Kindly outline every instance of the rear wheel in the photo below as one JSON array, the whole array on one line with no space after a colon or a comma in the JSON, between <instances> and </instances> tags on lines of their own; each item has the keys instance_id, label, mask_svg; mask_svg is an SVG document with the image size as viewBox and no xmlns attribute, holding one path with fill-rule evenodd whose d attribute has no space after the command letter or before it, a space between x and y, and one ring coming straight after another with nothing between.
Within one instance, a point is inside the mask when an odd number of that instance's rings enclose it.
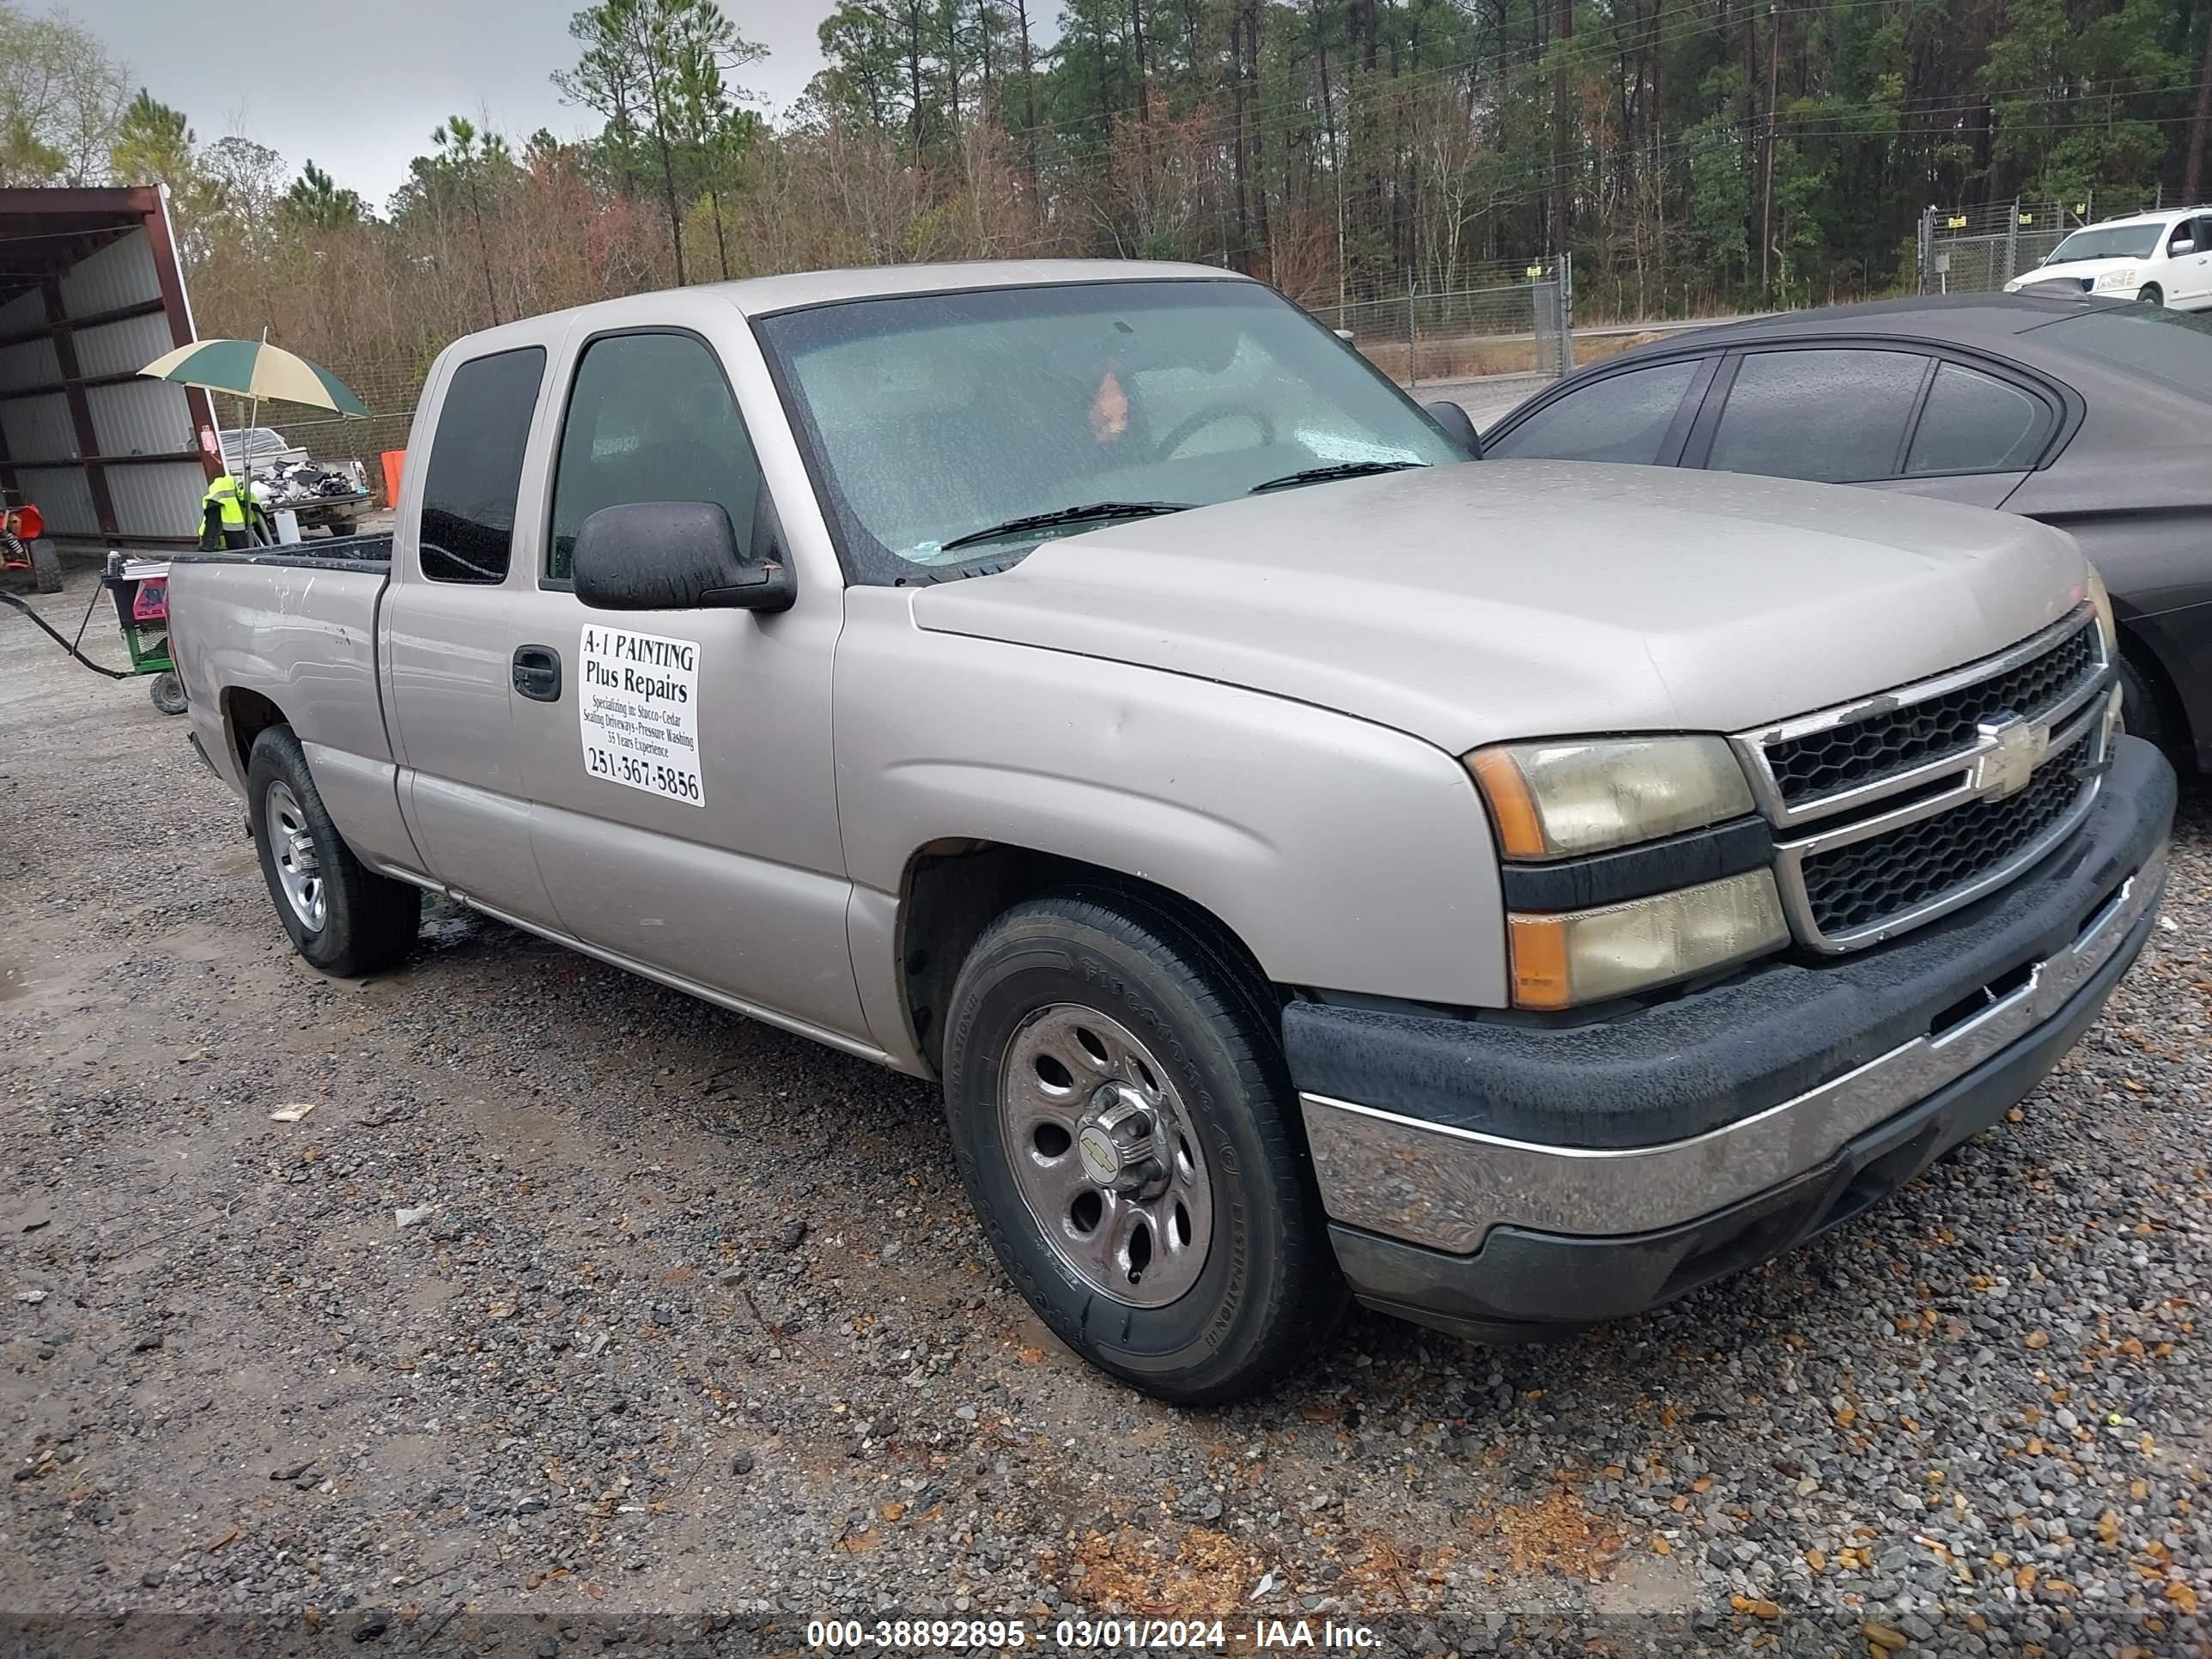
<instances>
[{"instance_id":1,"label":"rear wheel","mask_svg":"<svg viewBox=\"0 0 2212 1659\"><path fill-rule=\"evenodd\" d=\"M414 886L376 874L364 866L347 846L325 808L299 741L288 726L263 731L253 744L247 770L248 821L266 884L285 929L302 957L325 973L343 977L358 977L393 966L408 954L419 930L422 896Z\"/></svg>"},{"instance_id":2,"label":"rear wheel","mask_svg":"<svg viewBox=\"0 0 2212 1659\"><path fill-rule=\"evenodd\" d=\"M183 714L188 708L188 700L179 676L172 671L155 675L149 688L150 698L155 707L164 715Z\"/></svg>"},{"instance_id":3,"label":"rear wheel","mask_svg":"<svg viewBox=\"0 0 2212 1659\"><path fill-rule=\"evenodd\" d=\"M947 1111L963 1181L1001 1263L1040 1318L1089 1362L1158 1397L1187 1405L1225 1402L1268 1388L1312 1350L1346 1305L1264 989L1201 927L1134 896L1070 891L1024 902L991 925L969 956L951 996L945 1066Z\"/></svg>"},{"instance_id":4,"label":"rear wheel","mask_svg":"<svg viewBox=\"0 0 2212 1659\"><path fill-rule=\"evenodd\" d=\"M2157 307L2164 304L2163 290L2158 284L2147 284L2139 290L2137 301Z\"/></svg>"},{"instance_id":5,"label":"rear wheel","mask_svg":"<svg viewBox=\"0 0 2212 1659\"><path fill-rule=\"evenodd\" d=\"M63 567L58 550L51 541L42 538L31 541L27 550L36 591L41 593L52 593L62 592L64 583Z\"/></svg>"}]
</instances>

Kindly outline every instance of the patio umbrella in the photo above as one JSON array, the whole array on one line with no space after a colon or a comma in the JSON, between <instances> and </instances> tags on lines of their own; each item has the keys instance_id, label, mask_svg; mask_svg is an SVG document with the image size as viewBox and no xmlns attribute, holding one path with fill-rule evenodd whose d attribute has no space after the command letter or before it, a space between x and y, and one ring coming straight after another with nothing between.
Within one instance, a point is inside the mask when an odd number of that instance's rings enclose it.
<instances>
[{"instance_id":1,"label":"patio umbrella","mask_svg":"<svg viewBox=\"0 0 2212 1659\"><path fill-rule=\"evenodd\" d=\"M265 331L262 340L217 339L197 342L172 350L139 370L140 374L179 384L252 398L248 428L258 423L258 401L265 398L328 409L343 416L368 418L371 412L334 374L311 361L268 343ZM252 481L251 444L240 443L246 469L241 485L250 501Z\"/></svg>"},{"instance_id":2,"label":"patio umbrella","mask_svg":"<svg viewBox=\"0 0 2212 1659\"><path fill-rule=\"evenodd\" d=\"M335 374L307 359L263 341L217 339L202 341L175 349L142 368L141 374L180 384L226 392L258 400L266 398L325 408L340 415L368 418L371 412Z\"/></svg>"}]
</instances>

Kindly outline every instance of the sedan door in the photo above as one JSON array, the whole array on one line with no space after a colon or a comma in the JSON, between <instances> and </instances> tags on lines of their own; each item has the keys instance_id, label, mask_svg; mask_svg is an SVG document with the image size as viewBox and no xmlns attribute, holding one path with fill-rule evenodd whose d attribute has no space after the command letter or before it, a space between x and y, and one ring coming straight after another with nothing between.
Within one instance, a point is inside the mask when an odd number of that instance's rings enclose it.
<instances>
[{"instance_id":1,"label":"sedan door","mask_svg":"<svg viewBox=\"0 0 2212 1659\"><path fill-rule=\"evenodd\" d=\"M830 715L834 649L843 612L842 585L804 581L793 608L775 615L724 608L608 611L586 608L574 596L568 571L578 531L599 509L637 501L712 502L722 507L747 554L782 543L757 450L722 362L746 352L763 388L766 374L734 308L725 340L660 327L611 331L577 341L550 475L538 484L543 511L529 555L532 577L516 597L518 668L514 715L532 812L532 847L567 933L625 963L848 1046L866 1036L844 922L849 896L838 829Z\"/></svg>"}]
</instances>

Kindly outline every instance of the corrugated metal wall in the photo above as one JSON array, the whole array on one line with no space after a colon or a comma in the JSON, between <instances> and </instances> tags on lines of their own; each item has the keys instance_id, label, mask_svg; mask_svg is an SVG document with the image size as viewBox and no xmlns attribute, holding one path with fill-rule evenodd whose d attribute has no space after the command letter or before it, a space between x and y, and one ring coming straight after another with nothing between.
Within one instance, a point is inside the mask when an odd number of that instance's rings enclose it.
<instances>
[{"instance_id":1,"label":"corrugated metal wall","mask_svg":"<svg viewBox=\"0 0 2212 1659\"><path fill-rule=\"evenodd\" d=\"M41 325L45 319L42 295L33 289L0 307L0 333L20 333Z\"/></svg>"},{"instance_id":2,"label":"corrugated metal wall","mask_svg":"<svg viewBox=\"0 0 2212 1659\"><path fill-rule=\"evenodd\" d=\"M47 394L0 402L0 437L4 437L8 453L18 466L82 459L65 394L58 391ZM0 383L0 390L10 389Z\"/></svg>"},{"instance_id":3,"label":"corrugated metal wall","mask_svg":"<svg viewBox=\"0 0 2212 1659\"><path fill-rule=\"evenodd\" d=\"M150 244L142 229L108 243L62 272L59 280L64 313L74 318L118 309L161 296Z\"/></svg>"},{"instance_id":4,"label":"corrugated metal wall","mask_svg":"<svg viewBox=\"0 0 2212 1659\"><path fill-rule=\"evenodd\" d=\"M19 465L15 468L24 499L38 506L51 531L60 523L93 525L96 522L88 477L82 469L74 467L38 467Z\"/></svg>"},{"instance_id":5,"label":"corrugated metal wall","mask_svg":"<svg viewBox=\"0 0 2212 1659\"><path fill-rule=\"evenodd\" d=\"M93 492L84 471L54 465L90 459L123 464L100 467L114 514L114 538L191 536L198 531L205 480L188 396L183 387L152 380L127 380L83 388L96 454L82 456L66 393L0 399L0 434L23 498L39 505L53 535L101 539ZM150 239L142 228L109 242L58 275L63 313L68 319L92 317L161 301L162 295ZM131 375L173 347L172 325L165 313L152 312L70 330L79 377L86 381ZM39 340L0 349L0 393L57 384L64 376L52 340ZM0 307L0 334L28 331L46 323L44 295L33 290ZM131 462L128 458L156 456L178 459Z\"/></svg>"},{"instance_id":6,"label":"corrugated metal wall","mask_svg":"<svg viewBox=\"0 0 2212 1659\"><path fill-rule=\"evenodd\" d=\"M72 330L81 374L88 377L134 373L173 348L169 324L166 316L157 313L125 319L93 328ZM98 313L70 308L67 314L72 317ZM184 407L182 388L172 388L177 394L179 409Z\"/></svg>"}]
</instances>

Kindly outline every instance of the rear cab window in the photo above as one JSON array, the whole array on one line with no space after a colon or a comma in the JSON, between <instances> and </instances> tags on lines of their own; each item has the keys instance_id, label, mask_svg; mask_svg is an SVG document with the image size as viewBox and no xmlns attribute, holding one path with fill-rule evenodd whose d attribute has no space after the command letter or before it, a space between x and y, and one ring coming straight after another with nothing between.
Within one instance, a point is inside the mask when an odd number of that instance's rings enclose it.
<instances>
[{"instance_id":1,"label":"rear cab window","mask_svg":"<svg viewBox=\"0 0 2212 1659\"><path fill-rule=\"evenodd\" d=\"M446 391L433 436L421 512L419 552L422 574L432 581L490 585L504 581L510 568L517 502L532 421L548 359L544 347L526 347L469 360L456 367Z\"/></svg>"}]
</instances>

